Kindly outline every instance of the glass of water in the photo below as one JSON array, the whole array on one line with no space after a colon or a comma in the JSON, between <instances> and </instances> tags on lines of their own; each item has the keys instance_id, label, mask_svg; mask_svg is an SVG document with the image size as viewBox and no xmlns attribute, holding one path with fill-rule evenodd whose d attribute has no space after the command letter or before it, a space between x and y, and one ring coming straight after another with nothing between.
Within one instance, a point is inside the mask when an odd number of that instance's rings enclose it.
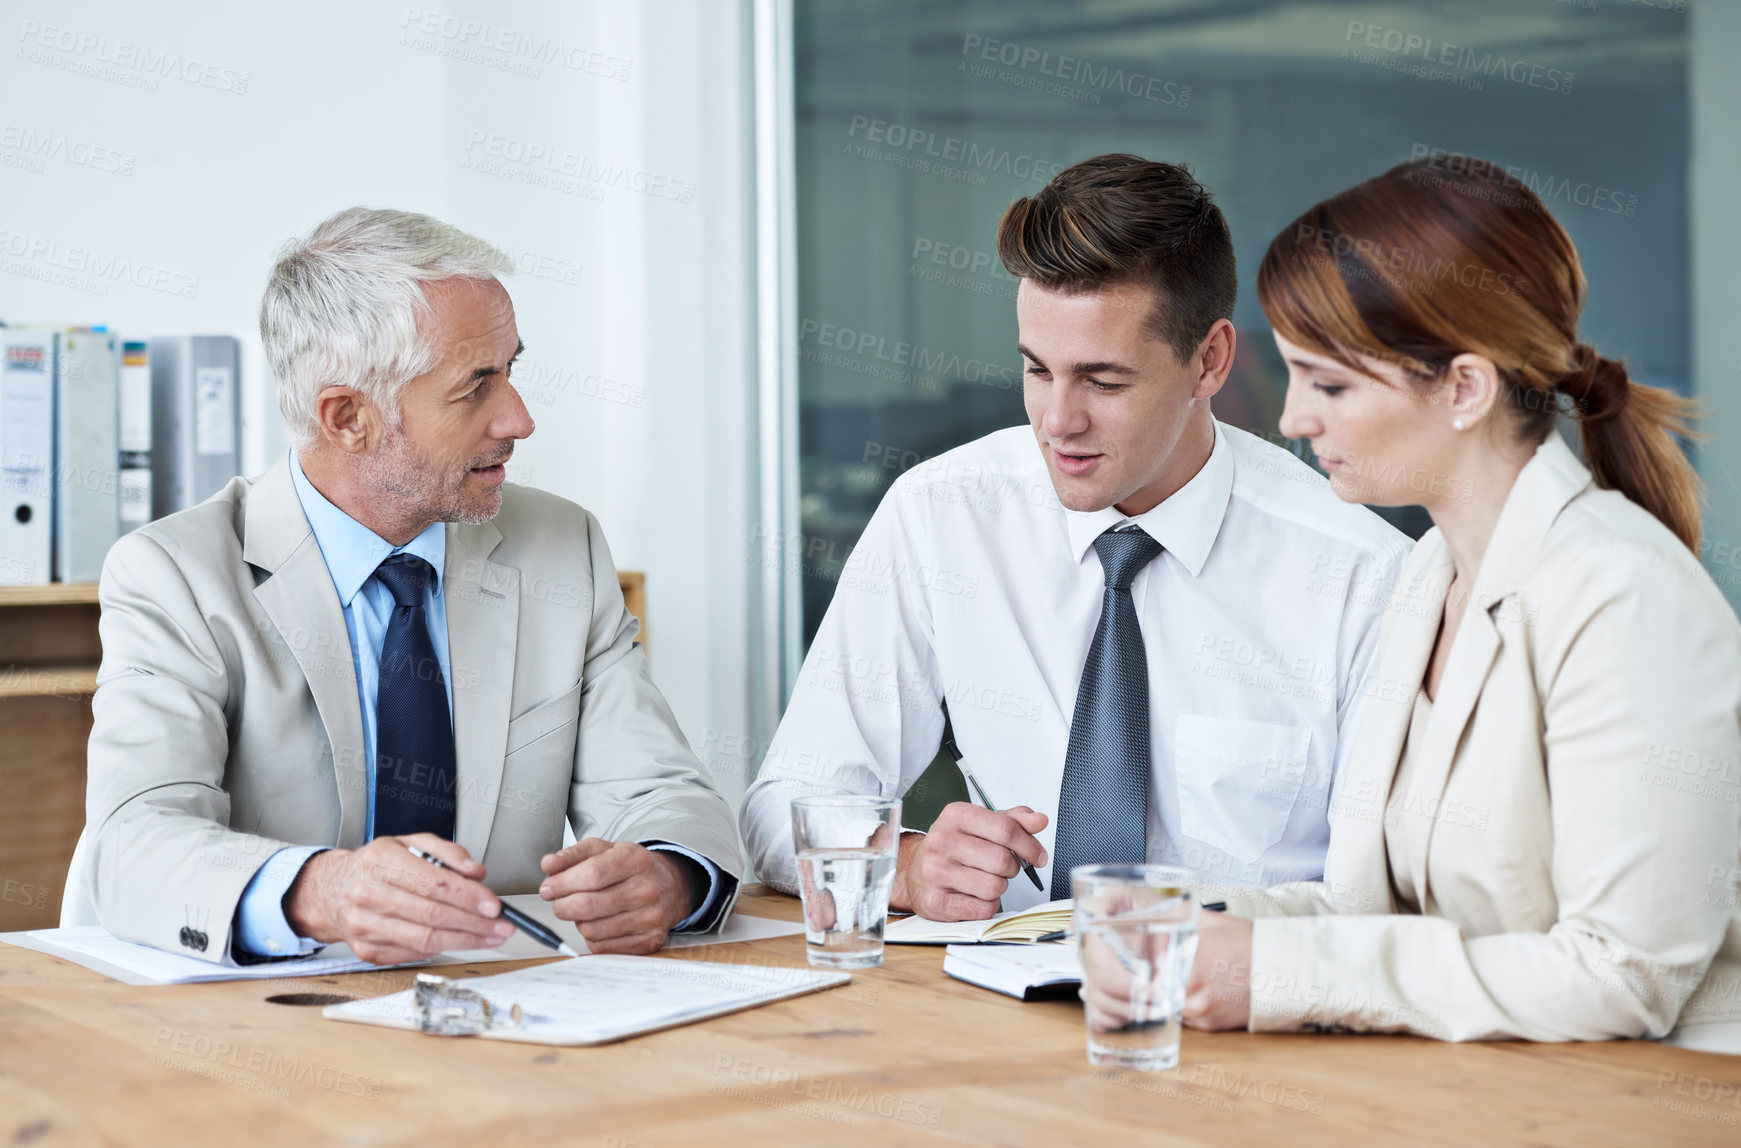
<instances>
[{"instance_id":1,"label":"glass of water","mask_svg":"<svg viewBox=\"0 0 1741 1148\"><path fill-rule=\"evenodd\" d=\"M1082 997L1087 1021L1087 1051L1090 1064L1143 1071L1169 1070L1177 1067L1186 984L1196 950L1199 907L1194 873L1181 868L1141 864L1097 864L1072 869L1073 920L1083 975Z\"/></svg>"},{"instance_id":2,"label":"glass of water","mask_svg":"<svg viewBox=\"0 0 1741 1148\"><path fill-rule=\"evenodd\" d=\"M829 968L859 968L881 964L889 896L896 869L901 812L900 799L863 796L813 796L792 801L793 832L804 913L809 964Z\"/></svg>"}]
</instances>

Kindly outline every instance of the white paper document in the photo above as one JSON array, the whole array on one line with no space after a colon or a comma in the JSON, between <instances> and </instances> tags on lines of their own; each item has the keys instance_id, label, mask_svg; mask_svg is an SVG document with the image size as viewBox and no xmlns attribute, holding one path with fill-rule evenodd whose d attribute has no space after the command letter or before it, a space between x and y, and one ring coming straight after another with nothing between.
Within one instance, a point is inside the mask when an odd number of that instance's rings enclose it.
<instances>
[{"instance_id":1,"label":"white paper document","mask_svg":"<svg viewBox=\"0 0 1741 1148\"><path fill-rule=\"evenodd\" d=\"M334 975L380 968L360 959L344 944L329 945L310 956L251 965L219 964L122 940L98 925L36 931L0 935L2 941L57 956L129 984L141 986ZM733 914L720 929L710 933L669 935L662 949L674 949L802 934L803 924ZM443 953L429 961L412 964L447 965L554 957L556 953L518 930L499 947ZM556 930L578 952L588 951L574 924L556 919L553 907L535 894L505 896L504 901Z\"/></svg>"},{"instance_id":2,"label":"white paper document","mask_svg":"<svg viewBox=\"0 0 1741 1148\"><path fill-rule=\"evenodd\" d=\"M668 935L661 949L665 950L800 935L804 932L804 924L741 915L734 912L721 928L711 932ZM436 963L529 959L556 955L553 951L517 930L500 947L447 953L436 959ZM579 953L585 954L590 950L574 924L557 918L553 905L535 894L506 895L503 901L550 928Z\"/></svg>"},{"instance_id":3,"label":"white paper document","mask_svg":"<svg viewBox=\"0 0 1741 1148\"><path fill-rule=\"evenodd\" d=\"M507 1015L516 1004L524 1011L523 1027L490 1029L479 1035L484 1038L557 1045L594 1045L701 1020L846 983L850 974L795 967L771 967L614 955L596 955L565 960L503 974L465 979L462 985L490 1000L492 1014ZM322 1011L326 1018L405 1029L416 1029L413 989L387 996L329 1006Z\"/></svg>"},{"instance_id":4,"label":"white paper document","mask_svg":"<svg viewBox=\"0 0 1741 1148\"><path fill-rule=\"evenodd\" d=\"M40 943L28 947L56 955L133 984L180 984L219 981L329 975L366 970L377 967L356 957L345 944L329 945L318 953L304 958L242 966L218 964L122 940L99 925L63 929L35 930L24 935ZM118 976L116 970L133 975Z\"/></svg>"}]
</instances>

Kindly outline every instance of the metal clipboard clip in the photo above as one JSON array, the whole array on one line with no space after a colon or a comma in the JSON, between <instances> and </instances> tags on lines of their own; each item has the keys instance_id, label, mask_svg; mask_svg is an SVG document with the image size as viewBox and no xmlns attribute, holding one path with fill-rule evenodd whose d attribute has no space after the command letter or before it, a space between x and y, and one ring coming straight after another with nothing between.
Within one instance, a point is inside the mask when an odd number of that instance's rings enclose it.
<instances>
[{"instance_id":1,"label":"metal clipboard clip","mask_svg":"<svg viewBox=\"0 0 1741 1148\"><path fill-rule=\"evenodd\" d=\"M464 987L462 982L438 974L418 973L413 990L414 1014L419 1031L440 1036L470 1036L493 1030L519 1030L524 1028L526 1016L518 1003L506 1010L475 991Z\"/></svg>"}]
</instances>

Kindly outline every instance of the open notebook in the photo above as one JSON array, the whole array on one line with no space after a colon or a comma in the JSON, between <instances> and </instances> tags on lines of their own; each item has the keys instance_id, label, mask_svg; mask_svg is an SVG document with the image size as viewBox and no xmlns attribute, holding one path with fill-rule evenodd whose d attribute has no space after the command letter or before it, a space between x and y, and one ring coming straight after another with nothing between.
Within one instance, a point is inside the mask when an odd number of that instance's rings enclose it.
<instances>
[{"instance_id":1,"label":"open notebook","mask_svg":"<svg viewBox=\"0 0 1741 1148\"><path fill-rule=\"evenodd\" d=\"M463 979L463 986L487 998L495 1010L506 1013L519 1004L526 1018L521 1029L492 1029L480 1034L481 1038L556 1045L593 1045L668 1028L847 983L850 974L793 967L772 967L615 955L593 955L546 964L509 973ZM329 1019L416 1030L412 989L390 995L329 1006L322 1013Z\"/></svg>"},{"instance_id":2,"label":"open notebook","mask_svg":"<svg viewBox=\"0 0 1741 1148\"><path fill-rule=\"evenodd\" d=\"M956 943L988 943L1031 942L1044 935L1070 929L1072 901L1065 899L1002 914L983 921L939 922L916 916L889 922L885 929L885 943L942 945Z\"/></svg>"}]
</instances>

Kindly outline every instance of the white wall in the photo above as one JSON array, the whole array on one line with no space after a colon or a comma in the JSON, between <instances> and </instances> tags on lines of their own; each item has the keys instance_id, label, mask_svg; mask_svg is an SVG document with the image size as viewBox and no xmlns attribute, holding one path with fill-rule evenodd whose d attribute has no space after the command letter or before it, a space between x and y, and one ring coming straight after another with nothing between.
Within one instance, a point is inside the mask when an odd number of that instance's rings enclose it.
<instances>
[{"instance_id":1,"label":"white wall","mask_svg":"<svg viewBox=\"0 0 1741 1148\"><path fill-rule=\"evenodd\" d=\"M118 0L5 0L0 36L0 318L8 322L105 323L127 335L196 331L237 334L244 342L246 467L257 472L285 446L256 333L259 291L278 247L336 210L356 204L423 210L511 251L524 268L508 282L527 352L515 375L539 428L517 451L510 477L573 498L598 514L620 567L646 571L653 670L698 752L746 735L747 543L753 494L753 146L748 21L742 5L708 0L483 3L479 1L312 0L292 7L184 2L154 11ZM747 783L727 770L720 783L734 795Z\"/></svg>"}]
</instances>

